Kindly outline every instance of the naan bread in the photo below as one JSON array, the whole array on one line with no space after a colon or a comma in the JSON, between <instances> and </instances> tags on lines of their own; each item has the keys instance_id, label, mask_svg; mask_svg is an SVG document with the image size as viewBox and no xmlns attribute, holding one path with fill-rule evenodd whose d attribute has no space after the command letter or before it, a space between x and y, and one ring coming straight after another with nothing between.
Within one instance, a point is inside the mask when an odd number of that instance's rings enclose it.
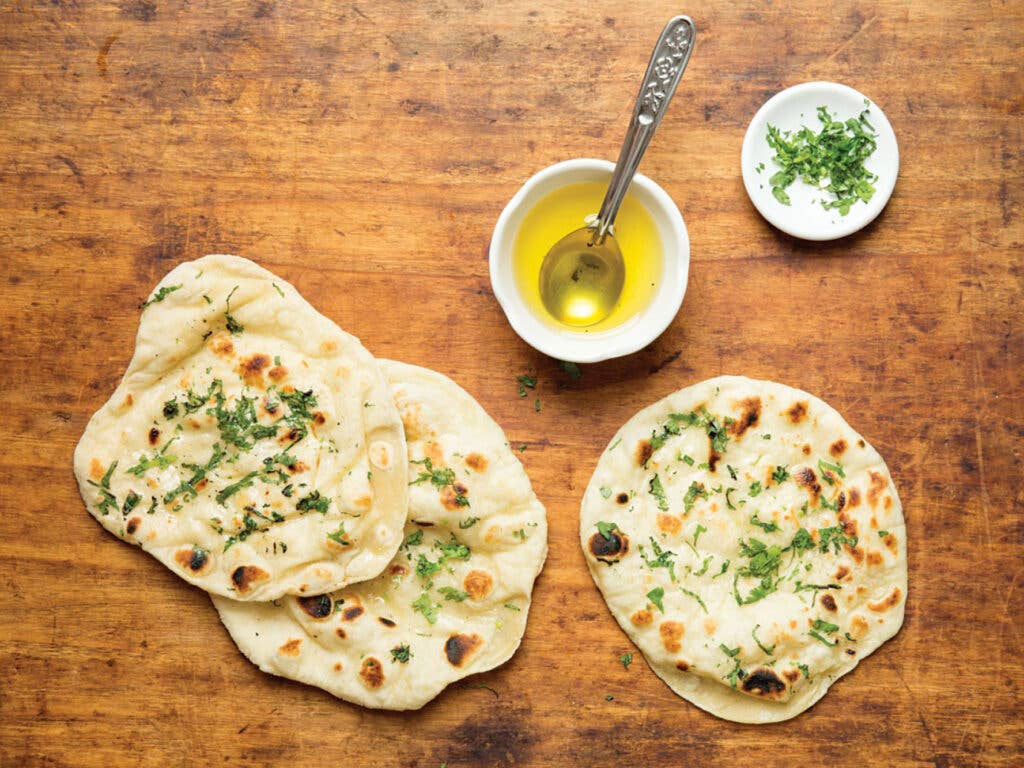
<instances>
[{"instance_id":1,"label":"naan bread","mask_svg":"<svg viewBox=\"0 0 1024 768\"><path fill-rule=\"evenodd\" d=\"M382 361L405 426L409 450L410 509L404 544L383 575L319 597L287 597L272 603L245 603L214 597L222 621L241 651L264 671L323 688L335 696L373 708L417 710L455 680L499 666L513 655L524 633L534 580L542 566L547 552L545 510L532 491L528 478L500 428L470 395L442 374L405 364Z\"/></svg>"},{"instance_id":2,"label":"naan bread","mask_svg":"<svg viewBox=\"0 0 1024 768\"><path fill-rule=\"evenodd\" d=\"M269 600L287 594L317 594L378 575L401 544L407 506L406 451L400 419L377 363L358 341L314 310L292 286L248 260L216 254L180 265L165 277L143 310L133 358L113 397L92 417L74 455L75 470L86 507L109 532L146 550L186 580L210 592L245 600Z\"/></svg>"},{"instance_id":3,"label":"naan bread","mask_svg":"<svg viewBox=\"0 0 1024 768\"><path fill-rule=\"evenodd\" d=\"M791 719L822 697L830 685L897 632L902 623L908 583L905 530L899 498L883 460L829 405L806 393L777 383L725 376L685 388L644 409L623 426L602 455L584 497L581 512L581 539L591 573L617 621L642 651L652 668L676 693L716 716L739 722L762 723Z\"/></svg>"}]
</instances>

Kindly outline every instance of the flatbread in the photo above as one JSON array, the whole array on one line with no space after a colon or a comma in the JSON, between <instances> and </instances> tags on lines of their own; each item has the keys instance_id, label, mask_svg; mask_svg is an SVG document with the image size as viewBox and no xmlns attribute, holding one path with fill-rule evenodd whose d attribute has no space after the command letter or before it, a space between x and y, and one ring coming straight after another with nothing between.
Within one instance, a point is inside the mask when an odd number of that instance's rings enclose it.
<instances>
[{"instance_id":1,"label":"flatbread","mask_svg":"<svg viewBox=\"0 0 1024 768\"><path fill-rule=\"evenodd\" d=\"M74 467L88 511L111 533L143 548L184 579L210 592L243 600L268 600L287 594L315 594L378 575L400 545L407 507L406 452L401 422L376 361L359 342L313 309L291 285L250 261L233 256L213 255L179 265L163 279L142 312L133 359L112 397L91 419L75 451Z\"/></svg>"},{"instance_id":2,"label":"flatbread","mask_svg":"<svg viewBox=\"0 0 1024 768\"><path fill-rule=\"evenodd\" d=\"M899 631L908 586L905 529L899 498L882 457L829 406L805 392L772 382L725 376L682 389L638 413L622 427L602 454L581 505L581 541L591 573L616 620L645 656L651 667L676 693L714 715L737 722L766 723L792 718L821 698L832 683Z\"/></svg>"},{"instance_id":3,"label":"flatbread","mask_svg":"<svg viewBox=\"0 0 1024 768\"><path fill-rule=\"evenodd\" d=\"M332 594L305 598L290 597L271 603L245 603L214 597L222 621L243 654L264 671L317 686L342 699L378 709L419 709L455 680L502 665L517 650L526 626L533 584L548 552L545 510L532 491L528 478L500 428L462 388L437 372L395 362L382 361L405 426L409 450L410 506L405 542L383 575Z\"/></svg>"}]
</instances>

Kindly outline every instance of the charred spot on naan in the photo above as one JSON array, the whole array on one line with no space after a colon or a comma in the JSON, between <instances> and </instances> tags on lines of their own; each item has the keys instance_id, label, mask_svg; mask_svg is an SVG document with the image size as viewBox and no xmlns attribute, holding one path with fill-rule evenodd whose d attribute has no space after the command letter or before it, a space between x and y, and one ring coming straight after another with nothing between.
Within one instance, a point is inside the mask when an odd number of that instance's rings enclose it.
<instances>
[{"instance_id":1,"label":"charred spot on naan","mask_svg":"<svg viewBox=\"0 0 1024 768\"><path fill-rule=\"evenodd\" d=\"M833 576L833 578L837 581L849 580L852 576L851 569L845 565L840 565Z\"/></svg>"},{"instance_id":2,"label":"charred spot on naan","mask_svg":"<svg viewBox=\"0 0 1024 768\"><path fill-rule=\"evenodd\" d=\"M682 525L681 519L677 516L664 513L659 513L657 517L657 525L659 530L664 533L671 535L676 535L681 531Z\"/></svg>"},{"instance_id":3,"label":"charred spot on naan","mask_svg":"<svg viewBox=\"0 0 1024 768\"><path fill-rule=\"evenodd\" d=\"M638 466L645 466L653 454L654 450L651 441L646 439L638 441L635 451L635 456Z\"/></svg>"},{"instance_id":4,"label":"charred spot on naan","mask_svg":"<svg viewBox=\"0 0 1024 768\"><path fill-rule=\"evenodd\" d=\"M616 502L621 505L627 504L629 500L629 494L625 492L620 492L616 497Z\"/></svg>"},{"instance_id":5,"label":"charred spot on naan","mask_svg":"<svg viewBox=\"0 0 1024 768\"><path fill-rule=\"evenodd\" d=\"M378 689L383 685L385 678L383 666L379 660L373 657L368 657L363 660L360 670L359 675L364 685L370 689Z\"/></svg>"},{"instance_id":6,"label":"charred spot on naan","mask_svg":"<svg viewBox=\"0 0 1024 768\"><path fill-rule=\"evenodd\" d=\"M675 664L676 669L683 672L687 672L690 668L690 664L684 660L677 660Z\"/></svg>"},{"instance_id":7,"label":"charred spot on naan","mask_svg":"<svg viewBox=\"0 0 1024 768\"><path fill-rule=\"evenodd\" d=\"M279 647L278 652L282 655L293 657L299 656L302 642L302 639L294 638L286 641L283 645Z\"/></svg>"},{"instance_id":8,"label":"charred spot on naan","mask_svg":"<svg viewBox=\"0 0 1024 768\"><path fill-rule=\"evenodd\" d=\"M635 612L631 617L632 623L636 626L643 626L651 624L653 620L653 615L651 611L646 609L642 609Z\"/></svg>"},{"instance_id":9,"label":"charred spot on naan","mask_svg":"<svg viewBox=\"0 0 1024 768\"><path fill-rule=\"evenodd\" d=\"M347 607L342 609L342 621L349 622L354 621L361 617L365 612L364 608L360 605Z\"/></svg>"},{"instance_id":10,"label":"charred spot on naan","mask_svg":"<svg viewBox=\"0 0 1024 768\"><path fill-rule=\"evenodd\" d=\"M869 629L869 624L861 615L853 615L850 621L849 630L852 637L859 639L867 633Z\"/></svg>"},{"instance_id":11,"label":"charred spot on naan","mask_svg":"<svg viewBox=\"0 0 1024 768\"><path fill-rule=\"evenodd\" d=\"M137 517L133 517L129 519L126 525L126 533L129 535L134 535L138 528L141 523L141 518Z\"/></svg>"},{"instance_id":12,"label":"charred spot on naan","mask_svg":"<svg viewBox=\"0 0 1024 768\"><path fill-rule=\"evenodd\" d=\"M820 604L827 610L831 612L836 612L838 609L835 599L831 594L826 593L821 596L819 600Z\"/></svg>"},{"instance_id":13,"label":"charred spot on naan","mask_svg":"<svg viewBox=\"0 0 1024 768\"><path fill-rule=\"evenodd\" d=\"M267 373L268 377L275 383L279 383L287 377L289 371L284 366L278 365L274 365Z\"/></svg>"},{"instance_id":14,"label":"charred spot on naan","mask_svg":"<svg viewBox=\"0 0 1024 768\"><path fill-rule=\"evenodd\" d=\"M207 342L207 347L214 353L220 356L227 357L233 356L234 352L234 347L230 334L225 331L221 331L213 335Z\"/></svg>"},{"instance_id":15,"label":"charred spot on naan","mask_svg":"<svg viewBox=\"0 0 1024 768\"><path fill-rule=\"evenodd\" d=\"M182 568L186 568L194 573L198 573L202 571L208 562L208 552L201 548L194 546L193 547L180 549L175 552L175 560Z\"/></svg>"},{"instance_id":16,"label":"charred spot on naan","mask_svg":"<svg viewBox=\"0 0 1024 768\"><path fill-rule=\"evenodd\" d=\"M151 446L154 446L158 443L160 435L160 430L155 427L151 427L148 433L148 441Z\"/></svg>"},{"instance_id":17,"label":"charred spot on naan","mask_svg":"<svg viewBox=\"0 0 1024 768\"><path fill-rule=\"evenodd\" d=\"M255 387L260 388L264 387L263 371L269 367L271 363L270 357L262 353L255 353L241 360L239 365L236 371L246 384Z\"/></svg>"},{"instance_id":18,"label":"charred spot on naan","mask_svg":"<svg viewBox=\"0 0 1024 768\"><path fill-rule=\"evenodd\" d=\"M868 502L872 508L876 507L881 494L886 488L888 484L882 474L872 470L871 469L868 473L869 477L869 487L867 493L867 498Z\"/></svg>"},{"instance_id":19,"label":"charred spot on naan","mask_svg":"<svg viewBox=\"0 0 1024 768\"><path fill-rule=\"evenodd\" d=\"M877 566L883 564L883 557L881 553L873 550L866 553L866 562L868 566Z\"/></svg>"},{"instance_id":20,"label":"charred spot on naan","mask_svg":"<svg viewBox=\"0 0 1024 768\"><path fill-rule=\"evenodd\" d=\"M315 620L322 620L328 618L333 612L333 602L327 594L296 598L297 602L304 612Z\"/></svg>"},{"instance_id":21,"label":"charred spot on naan","mask_svg":"<svg viewBox=\"0 0 1024 768\"><path fill-rule=\"evenodd\" d=\"M746 431L751 428L757 426L761 413L761 401L759 397L749 397L742 400L737 404L741 415L728 426L728 430L731 435L737 439L741 438Z\"/></svg>"},{"instance_id":22,"label":"charred spot on naan","mask_svg":"<svg viewBox=\"0 0 1024 768\"><path fill-rule=\"evenodd\" d=\"M250 565L244 565L236 568L231 575L231 580L239 593L244 594L250 591L253 585L269 578L271 575L264 570L256 566Z\"/></svg>"},{"instance_id":23,"label":"charred spot on naan","mask_svg":"<svg viewBox=\"0 0 1024 768\"><path fill-rule=\"evenodd\" d=\"M774 670L766 667L759 667L743 678L742 689L747 693L762 698L773 700L777 700L783 697L787 688L785 682L778 677Z\"/></svg>"},{"instance_id":24,"label":"charred spot on naan","mask_svg":"<svg viewBox=\"0 0 1024 768\"><path fill-rule=\"evenodd\" d=\"M440 496L442 505L449 511L455 511L467 506L466 500L469 489L460 482L456 481L453 485L446 485L442 490Z\"/></svg>"},{"instance_id":25,"label":"charred spot on naan","mask_svg":"<svg viewBox=\"0 0 1024 768\"><path fill-rule=\"evenodd\" d=\"M798 401L785 411L785 413L789 418L792 424L799 424L806 418L808 411L808 403L805 401Z\"/></svg>"},{"instance_id":26,"label":"charred spot on naan","mask_svg":"<svg viewBox=\"0 0 1024 768\"><path fill-rule=\"evenodd\" d=\"M593 534L589 541L588 548L594 557L614 561L619 559L627 553L629 548L629 540L627 535L617 530L611 530L606 538L600 531Z\"/></svg>"},{"instance_id":27,"label":"charred spot on naan","mask_svg":"<svg viewBox=\"0 0 1024 768\"><path fill-rule=\"evenodd\" d=\"M792 475L797 484L805 488L811 496L813 500L817 501L818 496L821 492L822 488L813 469L807 466L803 466L796 469Z\"/></svg>"},{"instance_id":28,"label":"charred spot on naan","mask_svg":"<svg viewBox=\"0 0 1024 768\"><path fill-rule=\"evenodd\" d=\"M463 583L464 588L470 598L477 600L485 598L491 592L493 585L493 579L489 573L481 570L471 570L465 577Z\"/></svg>"},{"instance_id":29,"label":"charred spot on naan","mask_svg":"<svg viewBox=\"0 0 1024 768\"><path fill-rule=\"evenodd\" d=\"M861 495L859 489L855 487L848 488L849 496L849 506L851 509L856 507L860 505L861 499Z\"/></svg>"},{"instance_id":30,"label":"charred spot on naan","mask_svg":"<svg viewBox=\"0 0 1024 768\"><path fill-rule=\"evenodd\" d=\"M829 450L831 455L835 458L840 458L846 450L848 446L844 439L838 439L832 443Z\"/></svg>"},{"instance_id":31,"label":"charred spot on naan","mask_svg":"<svg viewBox=\"0 0 1024 768\"><path fill-rule=\"evenodd\" d=\"M397 563L393 563L388 569L389 575L400 578L408 574L408 569L404 565Z\"/></svg>"},{"instance_id":32,"label":"charred spot on naan","mask_svg":"<svg viewBox=\"0 0 1024 768\"><path fill-rule=\"evenodd\" d=\"M882 540L885 545L894 555L898 553L898 542L895 534L889 532Z\"/></svg>"},{"instance_id":33,"label":"charred spot on naan","mask_svg":"<svg viewBox=\"0 0 1024 768\"><path fill-rule=\"evenodd\" d=\"M880 601L867 603L867 607L872 611L881 613L887 611L899 604L902 594L900 587L894 587L891 593Z\"/></svg>"},{"instance_id":34,"label":"charred spot on naan","mask_svg":"<svg viewBox=\"0 0 1024 768\"><path fill-rule=\"evenodd\" d=\"M484 472L489 464L486 457L479 453L474 452L469 454L465 458L465 464L477 472Z\"/></svg>"},{"instance_id":35,"label":"charred spot on naan","mask_svg":"<svg viewBox=\"0 0 1024 768\"><path fill-rule=\"evenodd\" d=\"M445 643L444 649L446 657L450 664L456 667L461 667L471 654L472 655L483 642L482 638L478 634L451 634Z\"/></svg>"},{"instance_id":36,"label":"charred spot on naan","mask_svg":"<svg viewBox=\"0 0 1024 768\"><path fill-rule=\"evenodd\" d=\"M388 628L392 628L396 626L396 622L390 619L383 617L378 617L379 623Z\"/></svg>"},{"instance_id":37,"label":"charred spot on naan","mask_svg":"<svg viewBox=\"0 0 1024 768\"><path fill-rule=\"evenodd\" d=\"M678 653L681 648L681 640L685 631L684 625L678 622L672 621L664 621L659 625L659 630L664 648L670 653Z\"/></svg>"}]
</instances>

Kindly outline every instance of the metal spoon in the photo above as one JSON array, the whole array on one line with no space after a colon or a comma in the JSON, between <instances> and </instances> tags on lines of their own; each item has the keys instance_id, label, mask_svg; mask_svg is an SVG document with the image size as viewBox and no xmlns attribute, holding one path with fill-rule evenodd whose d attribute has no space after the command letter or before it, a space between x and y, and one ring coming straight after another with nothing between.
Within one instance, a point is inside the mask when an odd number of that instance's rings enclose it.
<instances>
[{"instance_id":1,"label":"metal spoon","mask_svg":"<svg viewBox=\"0 0 1024 768\"><path fill-rule=\"evenodd\" d=\"M681 15L671 19L665 27L654 49L640 89L629 126L605 197L598 214L587 218L587 224L562 238L547 253L542 263L539 276L540 295L547 310L561 322L578 327L593 325L608 316L621 294L625 278L625 266L612 225L641 160L688 63L695 40L695 28L691 18Z\"/></svg>"}]
</instances>

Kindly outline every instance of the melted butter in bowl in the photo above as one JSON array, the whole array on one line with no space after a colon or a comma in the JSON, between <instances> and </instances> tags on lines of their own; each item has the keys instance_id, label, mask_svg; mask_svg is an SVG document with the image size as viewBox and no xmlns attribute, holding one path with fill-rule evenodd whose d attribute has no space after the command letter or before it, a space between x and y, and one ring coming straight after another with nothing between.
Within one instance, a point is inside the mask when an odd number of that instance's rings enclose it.
<instances>
[{"instance_id":1,"label":"melted butter in bowl","mask_svg":"<svg viewBox=\"0 0 1024 768\"><path fill-rule=\"evenodd\" d=\"M614 166L609 161L582 159L559 163L534 174L512 199L499 217L490 246L490 274L493 291L514 330L527 344L556 359L586 364L629 354L646 346L661 334L675 318L686 290L689 260L689 243L685 222L672 200L656 183L637 173L615 223L615 234L626 268L622 291L607 317L591 325L560 322L545 305L538 287L541 265L549 249L566 234L584 225L586 217L599 209ZM601 297L590 295L573 296L570 289L566 301L580 301L580 307L566 306L564 310L586 314Z\"/></svg>"},{"instance_id":2,"label":"melted butter in bowl","mask_svg":"<svg viewBox=\"0 0 1024 768\"><path fill-rule=\"evenodd\" d=\"M516 233L512 252L513 270L517 289L532 312L554 326L574 326L577 333L594 333L613 328L640 314L652 301L662 275L662 244L657 227L651 215L632 194L627 194L616 220L614 234L622 252L625 270L622 292L603 320L590 325L570 319L563 323L545 306L540 293L538 277L545 254L563 236L587 223L585 219L599 209L608 185L595 181L581 181L557 188L540 199L525 215ZM562 313L585 319L587 315L606 309L603 296L565 290ZM566 281L571 289L572 279Z\"/></svg>"}]
</instances>

